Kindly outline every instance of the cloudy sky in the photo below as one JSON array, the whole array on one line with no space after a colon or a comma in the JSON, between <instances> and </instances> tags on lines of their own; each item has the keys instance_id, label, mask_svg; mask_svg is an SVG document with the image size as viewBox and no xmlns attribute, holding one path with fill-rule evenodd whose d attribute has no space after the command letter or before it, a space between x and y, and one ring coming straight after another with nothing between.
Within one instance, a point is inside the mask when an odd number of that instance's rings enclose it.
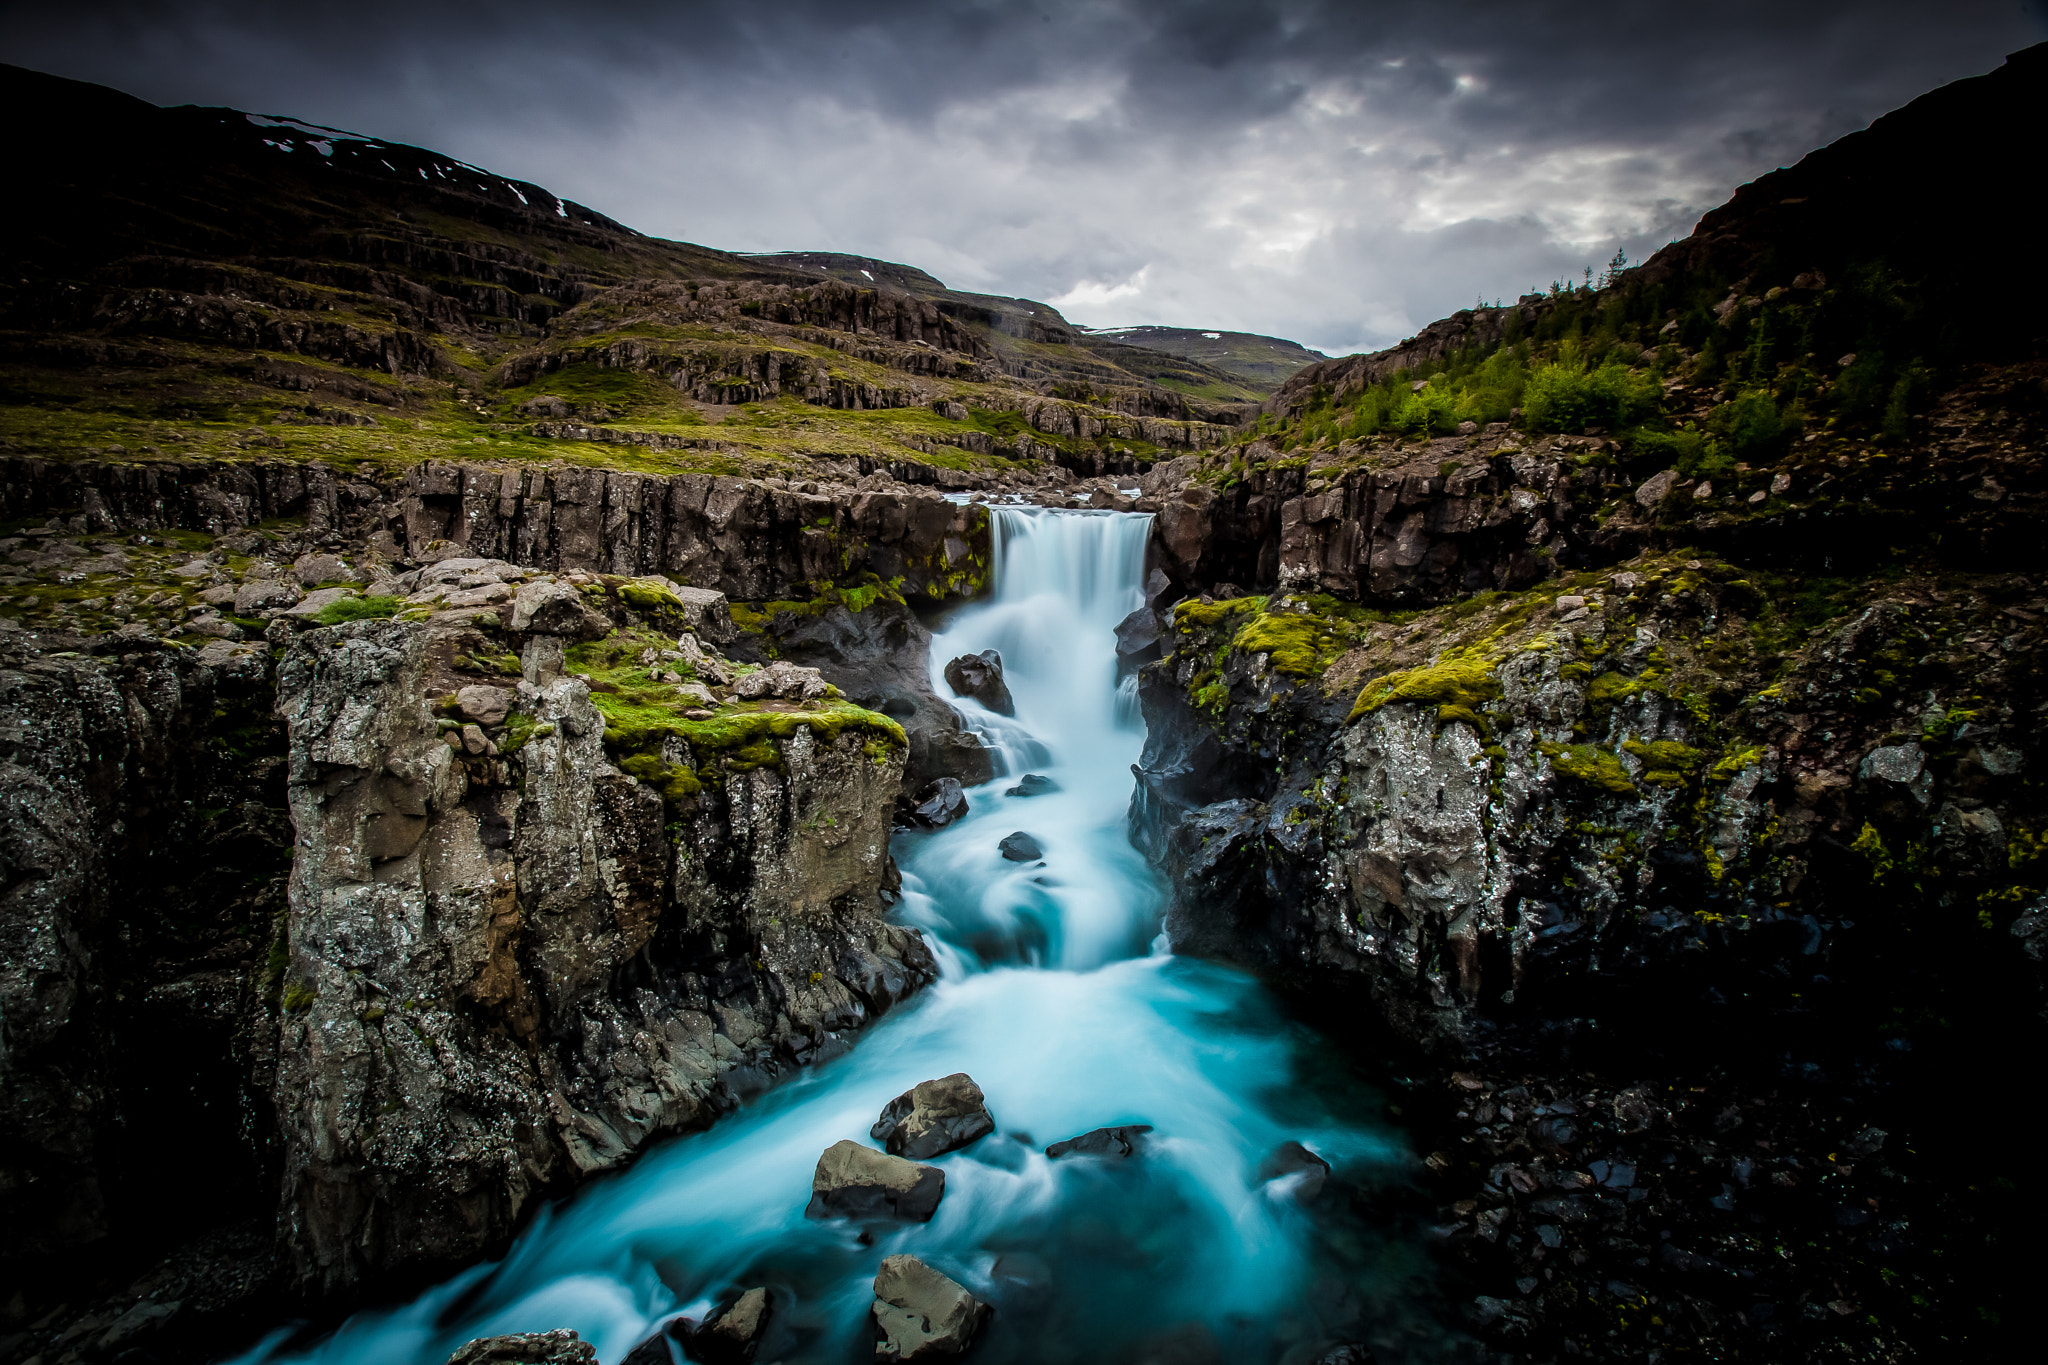
<instances>
[{"instance_id":1,"label":"cloudy sky","mask_svg":"<svg viewBox=\"0 0 2048 1365\"><path fill-rule=\"evenodd\" d=\"M1507 298L1625 250L1634 259L1680 235L1734 188L1944 82L1993 68L2008 52L2048 38L2048 0L1417 0L852 0L379 3L280 4L275 0L79 3L0 6L0 60L112 85L161 104L223 104L413 143L549 187L646 232L736 250L831 249L917 264L958 288L1045 299L1087 326L1157 323L1275 333L1333 353L1382 347L1476 298Z\"/></svg>"}]
</instances>

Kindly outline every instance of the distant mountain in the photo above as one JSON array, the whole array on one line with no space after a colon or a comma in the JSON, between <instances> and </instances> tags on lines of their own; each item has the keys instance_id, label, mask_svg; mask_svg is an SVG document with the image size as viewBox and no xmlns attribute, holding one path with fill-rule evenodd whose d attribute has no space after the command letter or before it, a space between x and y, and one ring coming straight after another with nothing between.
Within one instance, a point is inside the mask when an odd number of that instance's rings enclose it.
<instances>
[{"instance_id":1,"label":"distant mountain","mask_svg":"<svg viewBox=\"0 0 2048 1365\"><path fill-rule=\"evenodd\" d=\"M1132 326L1083 330L1091 337L1162 352L1230 373L1250 385L1269 392L1302 368L1330 357L1286 339L1248 333L1155 326Z\"/></svg>"},{"instance_id":2,"label":"distant mountain","mask_svg":"<svg viewBox=\"0 0 2048 1365\"><path fill-rule=\"evenodd\" d=\"M1115 373L1215 403L1259 402L1298 368L1324 357L1290 342L1244 334L1155 327L1096 329L1074 326L1048 303L955 291L923 270L897 263L843 253L791 251L751 254L747 259L773 266L810 272L857 286L892 288L935 302L950 315L979 319L993 332L1026 340L1079 348L1065 353L1035 352L1034 360L1072 377ZM1262 357L1269 346L1275 357L1268 363Z\"/></svg>"}]
</instances>

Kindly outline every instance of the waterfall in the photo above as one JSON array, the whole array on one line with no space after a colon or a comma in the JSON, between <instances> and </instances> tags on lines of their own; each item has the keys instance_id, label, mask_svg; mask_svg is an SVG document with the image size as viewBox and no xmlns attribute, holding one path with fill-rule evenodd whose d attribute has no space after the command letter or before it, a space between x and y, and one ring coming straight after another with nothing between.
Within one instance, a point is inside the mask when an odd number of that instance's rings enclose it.
<instances>
[{"instance_id":1,"label":"waterfall","mask_svg":"<svg viewBox=\"0 0 2048 1365\"><path fill-rule=\"evenodd\" d=\"M613 1365L671 1316L697 1313L739 1288L768 1285L777 1309L762 1361L846 1363L869 1357L871 1282L885 1254L915 1253L996 1305L995 1321L974 1353L977 1362L1127 1361L1159 1339L1210 1340L1222 1359L1269 1362L1324 1341L1377 1340L1382 1360L1432 1358L1441 1340L1415 1302L1422 1262L1407 1241L1356 1217L1343 1197L1300 1203L1301 1178L1268 1164L1283 1143L1302 1142L1355 1186L1400 1178L1377 1098L1314 1032L1287 1019L1260 985L1231 969L1153 951L1162 889L1124 834L1132 765L1144 740L1133 693L1116 683L1113 626L1138 603L1148 517L994 508L995 581L988 600L962 609L934 641L933 670L960 653L999 649L1017 712L1008 718L963 701L961 712L1002 753L1008 774L969 792L971 813L947 829L898 836L906 918L934 937L946 970L937 985L872 1028L850 1054L788 1079L709 1131L657 1145L620 1176L596 1181L536 1220L501 1263L476 1267L403 1306L361 1313L298 1357L336 1365L439 1365L458 1344L480 1335L574 1327ZM882 1105L917 1082L964 1070L983 1087L998 1131L936 1161L946 1172L945 1197L930 1224L882 1228L866 1243L855 1226L803 1217L817 1155L838 1139L863 1140ZM1048 1159L1047 1143L1118 1123L1153 1126L1143 1151L1128 1160ZM1034 837L1042 859L1005 861L997 843L1015 830ZM1027 770L1052 780L1052 792L1009 795ZM282 1359L282 1334L244 1359Z\"/></svg>"}]
</instances>

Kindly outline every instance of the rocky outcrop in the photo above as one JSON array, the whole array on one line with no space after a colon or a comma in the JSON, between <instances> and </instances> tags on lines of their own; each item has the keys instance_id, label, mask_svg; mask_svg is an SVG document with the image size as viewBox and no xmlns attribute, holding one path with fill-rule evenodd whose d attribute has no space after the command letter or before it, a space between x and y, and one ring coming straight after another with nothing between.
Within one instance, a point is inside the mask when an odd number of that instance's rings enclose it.
<instances>
[{"instance_id":1,"label":"rocky outcrop","mask_svg":"<svg viewBox=\"0 0 2048 1365\"><path fill-rule=\"evenodd\" d=\"M1150 732L1133 809L1133 834L1167 867L1175 888L1166 928L1177 949L1244 959L1305 978L1347 980L1370 992L1387 1022L1411 1039L1464 1048L1504 1027L1592 1009L1594 998L1649 1001L1681 979L1754 992L1821 973L1832 953L1870 951L1838 943L1853 923L1872 933L1870 896L1909 917L1925 897L1966 921L1969 906L2029 894L2031 873L2000 853L2009 830L2039 819L2020 782L2033 748L2017 721L2031 706L2032 625L1987 654L1928 652L1998 612L1982 598L1948 599L1924 585L1870 589L1853 611L1802 641L1773 682L1779 658L1754 643L1775 606L1726 564L1645 558L1619 574L1573 579L1574 594L1529 593L1423 617L1407 627L1317 619L1304 598L1183 607L1172 653L1140 675Z\"/></svg>"},{"instance_id":2,"label":"rocky outcrop","mask_svg":"<svg viewBox=\"0 0 2048 1365\"><path fill-rule=\"evenodd\" d=\"M597 1358L595 1347L579 1338L576 1332L564 1329L540 1333L529 1333L477 1339L465 1344L449 1358L447 1365L595 1365Z\"/></svg>"},{"instance_id":3,"label":"rocky outcrop","mask_svg":"<svg viewBox=\"0 0 2048 1365\"><path fill-rule=\"evenodd\" d=\"M744 760L673 737L623 773L606 746L630 741L591 701L591 683L564 671L560 638L529 634L508 720L492 732L437 720L433 699L453 693L452 663L493 649L456 610L429 622L364 621L300 636L279 667L278 706L290 733L290 807L297 832L275 1096L284 1137L283 1235L297 1275L309 1288L338 1292L369 1277L444 1268L499 1245L539 1194L623 1162L655 1135L701 1127L781 1070L844 1049L846 1037L929 977L931 961L917 936L879 921L889 819L903 763L903 747L797 708L785 732L764 731Z\"/></svg>"},{"instance_id":4,"label":"rocky outcrop","mask_svg":"<svg viewBox=\"0 0 2048 1365\"><path fill-rule=\"evenodd\" d=\"M81 515L84 529L104 532L186 528L220 536L267 520L300 519L314 542L371 546L389 559L497 558L552 571L584 570L632 576L653 573L745 601L811 596L811 585L875 576L932 601L976 593L986 581L989 550L986 510L910 489L864 491L841 484L809 493L755 480L706 475L655 476L587 468L429 462L392 481L372 481L319 463L66 463L10 456L0 462L0 517Z\"/></svg>"}]
</instances>

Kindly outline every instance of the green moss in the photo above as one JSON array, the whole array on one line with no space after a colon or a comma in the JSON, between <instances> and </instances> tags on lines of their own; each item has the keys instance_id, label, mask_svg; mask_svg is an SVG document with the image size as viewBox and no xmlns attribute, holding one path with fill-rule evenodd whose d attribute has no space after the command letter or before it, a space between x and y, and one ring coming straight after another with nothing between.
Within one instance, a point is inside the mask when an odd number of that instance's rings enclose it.
<instances>
[{"instance_id":1,"label":"green moss","mask_svg":"<svg viewBox=\"0 0 2048 1365\"><path fill-rule=\"evenodd\" d=\"M1764 756L1764 749L1760 746L1731 750L1718 761L1708 773L1709 780L1730 782L1744 770L1761 762Z\"/></svg>"},{"instance_id":2,"label":"green moss","mask_svg":"<svg viewBox=\"0 0 2048 1365\"><path fill-rule=\"evenodd\" d=\"M1277 672L1299 678L1318 677L1348 642L1349 636L1331 620L1310 613L1286 611L1268 612L1262 610L1240 629L1232 641L1232 648L1248 654L1267 653L1271 667Z\"/></svg>"},{"instance_id":3,"label":"green moss","mask_svg":"<svg viewBox=\"0 0 2048 1365\"><path fill-rule=\"evenodd\" d=\"M309 982L297 981L286 986L281 994L280 1003L286 1011L295 1013L304 1011L310 1008L317 998L317 993Z\"/></svg>"},{"instance_id":4,"label":"green moss","mask_svg":"<svg viewBox=\"0 0 2048 1365\"><path fill-rule=\"evenodd\" d=\"M395 615L405 604L402 598L383 596L341 598L329 603L314 613L311 619L318 625L329 626L353 621L373 619L387 619Z\"/></svg>"},{"instance_id":5,"label":"green moss","mask_svg":"<svg viewBox=\"0 0 2048 1365\"><path fill-rule=\"evenodd\" d=\"M1483 717L1469 707L1453 704L1447 704L1437 707L1437 720L1440 725L1454 722L1468 724L1483 737L1489 734L1489 729Z\"/></svg>"},{"instance_id":6,"label":"green moss","mask_svg":"<svg viewBox=\"0 0 2048 1365\"><path fill-rule=\"evenodd\" d=\"M1544 742L1536 746L1558 773L1585 784L1616 795L1637 795L1637 790L1616 754L1592 745L1566 745Z\"/></svg>"},{"instance_id":7,"label":"green moss","mask_svg":"<svg viewBox=\"0 0 2048 1365\"><path fill-rule=\"evenodd\" d=\"M685 610L683 604L672 591L662 584L646 580L634 580L621 584L617 590L621 600L634 610L649 614L682 616Z\"/></svg>"},{"instance_id":8,"label":"green moss","mask_svg":"<svg viewBox=\"0 0 2048 1365\"><path fill-rule=\"evenodd\" d=\"M736 626L753 634L773 635L780 617L808 618L819 616L839 605L858 615L882 600L904 605L905 600L900 590L903 580L884 581L870 572L855 586L824 585L816 598L805 600L774 600L750 604L735 602L729 604L729 611Z\"/></svg>"},{"instance_id":9,"label":"green moss","mask_svg":"<svg viewBox=\"0 0 2048 1365\"><path fill-rule=\"evenodd\" d=\"M1622 750L1641 759L1648 769L1684 773L1688 773L1697 769L1703 761L1703 755L1696 749L1676 741L1656 741L1647 743L1629 738L1622 745Z\"/></svg>"},{"instance_id":10,"label":"green moss","mask_svg":"<svg viewBox=\"0 0 2048 1365\"><path fill-rule=\"evenodd\" d=\"M1494 663L1483 658L1463 653L1444 656L1437 664L1390 674L1370 682L1362 688L1347 719L1347 723L1373 713L1390 703L1405 702L1464 708L1476 712L1483 703L1501 695L1501 686L1493 675Z\"/></svg>"},{"instance_id":11,"label":"green moss","mask_svg":"<svg viewBox=\"0 0 2048 1365\"><path fill-rule=\"evenodd\" d=\"M666 804L674 809L692 803L702 790L702 784L695 770L683 765L670 765L657 753L643 753L624 758L619 765L621 770L649 784L661 793Z\"/></svg>"}]
</instances>

